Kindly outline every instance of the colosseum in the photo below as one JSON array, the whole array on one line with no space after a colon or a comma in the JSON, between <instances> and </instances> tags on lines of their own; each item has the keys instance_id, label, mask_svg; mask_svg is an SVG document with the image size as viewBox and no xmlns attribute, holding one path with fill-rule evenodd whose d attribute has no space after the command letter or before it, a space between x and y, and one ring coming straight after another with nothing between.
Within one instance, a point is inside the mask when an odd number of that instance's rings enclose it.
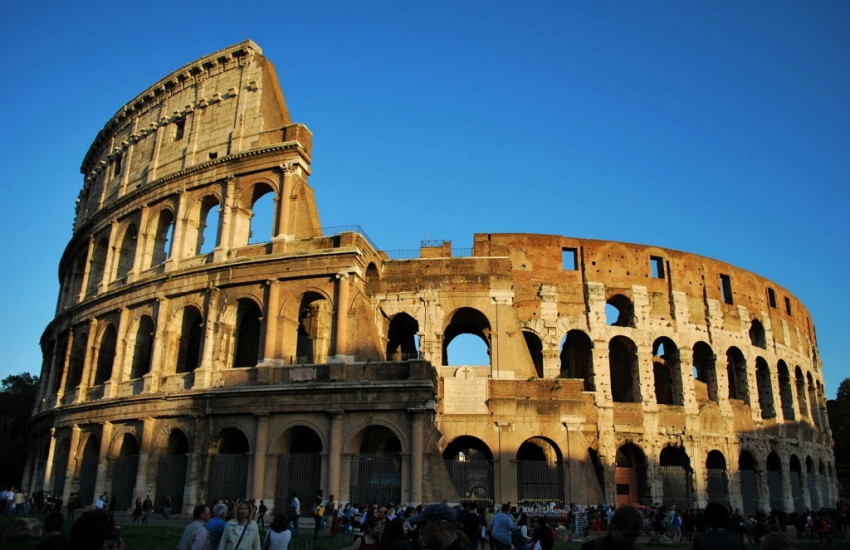
<instances>
[{"instance_id":1,"label":"colosseum","mask_svg":"<svg viewBox=\"0 0 850 550\"><path fill-rule=\"evenodd\" d=\"M102 128L85 156L72 236L59 263L60 292L55 316L42 335L43 362L24 486L67 495L78 491L84 506L110 492L120 510L148 494L158 502L170 495L182 512L201 501L248 496L283 505L293 491L309 499L320 488L341 502L414 503L472 498L493 502L661 503L692 507L719 500L742 510L819 508L835 501L835 469L814 325L804 305L779 284L721 261L661 247L539 234L474 234L472 249L453 250L450 242L423 242L415 252L381 251L359 226L323 227L310 185L312 134L305 124L292 122L272 64L254 42L246 41L203 57L167 75L124 105ZM487 364L459 365L449 362L448 346L461 335L486 347ZM259 204L270 205L270 227L255 227Z\"/></svg>"}]
</instances>

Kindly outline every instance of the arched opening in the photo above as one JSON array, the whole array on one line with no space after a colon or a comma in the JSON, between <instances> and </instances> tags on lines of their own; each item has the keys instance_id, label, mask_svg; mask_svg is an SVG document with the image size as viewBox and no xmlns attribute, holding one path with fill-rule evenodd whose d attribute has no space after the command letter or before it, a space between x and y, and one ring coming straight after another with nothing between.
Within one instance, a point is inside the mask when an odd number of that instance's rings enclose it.
<instances>
[{"instance_id":1,"label":"arched opening","mask_svg":"<svg viewBox=\"0 0 850 550\"><path fill-rule=\"evenodd\" d=\"M729 490L726 464L726 460L724 456L720 451L713 450L708 453L706 461L707 485L707 497L710 502L717 502L729 505Z\"/></svg>"},{"instance_id":2,"label":"arched opening","mask_svg":"<svg viewBox=\"0 0 850 550\"><path fill-rule=\"evenodd\" d=\"M256 184L253 189L250 225L248 243L251 244L267 242L271 241L274 233L275 217L275 195L271 187L265 184Z\"/></svg>"},{"instance_id":3,"label":"arched opening","mask_svg":"<svg viewBox=\"0 0 850 550\"><path fill-rule=\"evenodd\" d=\"M474 309L465 307L457 310L452 316L448 325L444 330L443 341L443 365L490 365L490 327L489 320L481 312Z\"/></svg>"},{"instance_id":4,"label":"arched opening","mask_svg":"<svg viewBox=\"0 0 850 550\"><path fill-rule=\"evenodd\" d=\"M151 261L149 267L156 267L165 262L167 258L171 255L171 245L173 236L174 222L174 216L170 209L162 209L159 213L156 223Z\"/></svg>"},{"instance_id":5,"label":"arched opening","mask_svg":"<svg viewBox=\"0 0 850 550\"><path fill-rule=\"evenodd\" d=\"M763 419L768 419L775 418L776 414L774 404L771 380L771 375L766 361L761 357L757 357L756 362L756 375L758 390L759 405L761 409L761 414Z\"/></svg>"},{"instance_id":6,"label":"arched opening","mask_svg":"<svg viewBox=\"0 0 850 550\"><path fill-rule=\"evenodd\" d=\"M747 378L746 361L742 352L736 347L730 347L727 351L727 371L729 399L735 399L740 400L749 405L750 401Z\"/></svg>"},{"instance_id":7,"label":"arched opening","mask_svg":"<svg viewBox=\"0 0 850 550\"><path fill-rule=\"evenodd\" d=\"M115 326L110 323L105 329L102 335L98 352L97 363L93 385L101 385L111 378L116 351L117 336Z\"/></svg>"},{"instance_id":8,"label":"arched opening","mask_svg":"<svg viewBox=\"0 0 850 550\"><path fill-rule=\"evenodd\" d=\"M262 318L263 314L259 307L254 301L247 299L240 299L238 303L235 338L235 351L233 361L233 368L246 367L255 367L260 357L260 342Z\"/></svg>"},{"instance_id":9,"label":"arched opening","mask_svg":"<svg viewBox=\"0 0 850 550\"><path fill-rule=\"evenodd\" d=\"M392 317L389 324L386 353L386 359L393 361L401 361L413 359L417 359L419 355L418 350L418 334L419 330L418 323L414 318L406 313L398 313Z\"/></svg>"},{"instance_id":10,"label":"arched opening","mask_svg":"<svg viewBox=\"0 0 850 550\"><path fill-rule=\"evenodd\" d=\"M215 502L219 499L244 499L249 496L247 492L247 483L250 445L247 438L242 431L236 428L224 428L213 442L209 450L210 458L208 481L208 492L210 502Z\"/></svg>"},{"instance_id":11,"label":"arched opening","mask_svg":"<svg viewBox=\"0 0 850 550\"><path fill-rule=\"evenodd\" d=\"M635 327L634 308L632 301L628 297L618 294L609 298L606 303L605 313L607 326L628 327Z\"/></svg>"},{"instance_id":12,"label":"arched opening","mask_svg":"<svg viewBox=\"0 0 850 550\"><path fill-rule=\"evenodd\" d=\"M564 502L564 488L562 455L559 449L548 439L541 437L532 437L521 444L517 452L517 476L518 498L520 503L539 502L555 502L560 504Z\"/></svg>"},{"instance_id":13,"label":"arched opening","mask_svg":"<svg viewBox=\"0 0 850 550\"><path fill-rule=\"evenodd\" d=\"M716 357L710 346L704 342L699 341L693 346L693 361L696 372L695 381L695 387L696 399L698 402L707 400L717 403L719 398L718 385L716 367Z\"/></svg>"},{"instance_id":14,"label":"arched opening","mask_svg":"<svg viewBox=\"0 0 850 550\"><path fill-rule=\"evenodd\" d=\"M584 391L595 391L592 350L593 345L587 334L579 330L571 330L565 336L561 343L560 364L560 378L579 378L584 380Z\"/></svg>"},{"instance_id":15,"label":"arched opening","mask_svg":"<svg viewBox=\"0 0 850 550\"><path fill-rule=\"evenodd\" d=\"M84 447L83 454L79 472L79 495L80 503L83 507L91 505L95 502L95 487L97 475L97 469L99 458L99 449L100 445L97 437L91 436L87 439Z\"/></svg>"},{"instance_id":16,"label":"arched opening","mask_svg":"<svg viewBox=\"0 0 850 550\"><path fill-rule=\"evenodd\" d=\"M492 453L485 443L479 439L471 436L462 436L449 443L442 455L457 495L462 500L473 500L479 503L493 503L494 493L493 472L493 457Z\"/></svg>"},{"instance_id":17,"label":"arched opening","mask_svg":"<svg viewBox=\"0 0 850 550\"><path fill-rule=\"evenodd\" d=\"M795 369L796 389L798 402L798 406L801 418L809 418L809 410L807 401L806 382L805 378L799 366Z\"/></svg>"},{"instance_id":18,"label":"arched opening","mask_svg":"<svg viewBox=\"0 0 850 550\"><path fill-rule=\"evenodd\" d=\"M137 379L147 374L150 370L154 338L154 328L152 318L147 315L143 315L139 320L133 343L133 354L130 378Z\"/></svg>"},{"instance_id":19,"label":"arched opening","mask_svg":"<svg viewBox=\"0 0 850 550\"><path fill-rule=\"evenodd\" d=\"M112 499L114 499L116 510L128 510L132 506L138 466L139 448L136 438L127 432L123 437L118 456L114 460L114 464L112 480Z\"/></svg>"},{"instance_id":20,"label":"arched opening","mask_svg":"<svg viewBox=\"0 0 850 550\"><path fill-rule=\"evenodd\" d=\"M86 295L89 296L96 293L100 284L103 282L104 276L107 253L109 246L108 236L102 236L97 239L93 250L89 268L89 275L86 290Z\"/></svg>"},{"instance_id":21,"label":"arched opening","mask_svg":"<svg viewBox=\"0 0 850 550\"><path fill-rule=\"evenodd\" d=\"M320 294L313 292L308 292L303 295L300 302L297 334L296 357L296 364L325 363L329 354L333 312L331 303Z\"/></svg>"},{"instance_id":22,"label":"arched opening","mask_svg":"<svg viewBox=\"0 0 850 550\"><path fill-rule=\"evenodd\" d=\"M616 490L617 506L626 505L638 506L650 500L650 492L647 471L646 459L642 450L634 444L625 444L618 449L615 458L616 464L614 481Z\"/></svg>"},{"instance_id":23,"label":"arched opening","mask_svg":"<svg viewBox=\"0 0 850 550\"><path fill-rule=\"evenodd\" d=\"M766 339L765 330L761 322L757 320L752 320L749 334L751 345L762 349L766 349Z\"/></svg>"},{"instance_id":24,"label":"arched opening","mask_svg":"<svg viewBox=\"0 0 850 550\"><path fill-rule=\"evenodd\" d=\"M758 481L756 471L756 464L752 455L746 451L742 451L739 457L739 471L742 501L743 511L746 516L752 515L760 508L759 503Z\"/></svg>"},{"instance_id":25,"label":"arched opening","mask_svg":"<svg viewBox=\"0 0 850 550\"><path fill-rule=\"evenodd\" d=\"M803 481L802 466L799 458L795 455L791 455L789 463L790 482L794 511L797 513L803 513L806 507L803 496Z\"/></svg>"},{"instance_id":26,"label":"arched opening","mask_svg":"<svg viewBox=\"0 0 850 550\"><path fill-rule=\"evenodd\" d=\"M658 404L671 405L683 405L683 393L681 368L678 348L671 339L663 337L657 339L653 344L653 368L656 399Z\"/></svg>"},{"instance_id":27,"label":"arched opening","mask_svg":"<svg viewBox=\"0 0 850 550\"><path fill-rule=\"evenodd\" d=\"M276 511L286 511L286 507L291 501L291 496L294 491L302 499L313 496L321 485L321 455L323 448L321 440L315 431L307 427L301 426L296 426L287 431L281 438L279 446L283 450L278 457L277 466L277 478L275 488Z\"/></svg>"},{"instance_id":28,"label":"arched opening","mask_svg":"<svg viewBox=\"0 0 850 550\"><path fill-rule=\"evenodd\" d=\"M540 337L535 333L529 330L523 330L522 332L524 337L525 343L535 369L538 378L544 378L543 361L543 346Z\"/></svg>"},{"instance_id":29,"label":"arched opening","mask_svg":"<svg viewBox=\"0 0 850 550\"><path fill-rule=\"evenodd\" d=\"M63 498L66 498L70 495L65 495L64 489L69 461L70 449L70 440L67 438L62 438L57 444L54 451L53 461L52 465L53 479L52 493L55 495L63 495Z\"/></svg>"},{"instance_id":30,"label":"arched opening","mask_svg":"<svg viewBox=\"0 0 850 550\"><path fill-rule=\"evenodd\" d=\"M814 462L810 456L806 458L806 478L810 501L812 510L820 510L821 506L821 501L817 485L817 471L816 473Z\"/></svg>"},{"instance_id":31,"label":"arched opening","mask_svg":"<svg viewBox=\"0 0 850 550\"><path fill-rule=\"evenodd\" d=\"M219 243L219 233L220 211L218 198L212 195L208 195L203 198L200 206L197 238L195 248L195 255L211 253Z\"/></svg>"},{"instance_id":32,"label":"arched opening","mask_svg":"<svg viewBox=\"0 0 850 550\"><path fill-rule=\"evenodd\" d=\"M158 508L167 497L172 500L172 509L176 511L182 511L184 498L183 494L186 480L188 457L190 447L188 439L183 431L176 429L170 432L166 444L159 457L157 465L155 506Z\"/></svg>"},{"instance_id":33,"label":"arched opening","mask_svg":"<svg viewBox=\"0 0 850 550\"><path fill-rule=\"evenodd\" d=\"M133 268L136 250L138 231L135 223L130 223L126 229L121 242L116 273L116 278L120 280L126 276Z\"/></svg>"},{"instance_id":34,"label":"arched opening","mask_svg":"<svg viewBox=\"0 0 850 550\"><path fill-rule=\"evenodd\" d=\"M771 510L785 511L785 497L782 484L782 468L780 459L776 453L773 452L768 455L766 463L767 476L769 495L769 502Z\"/></svg>"},{"instance_id":35,"label":"arched opening","mask_svg":"<svg viewBox=\"0 0 850 550\"><path fill-rule=\"evenodd\" d=\"M630 339L620 336L616 336L609 343L609 363L612 398L614 402L641 403L637 351L637 347Z\"/></svg>"},{"instance_id":36,"label":"arched opening","mask_svg":"<svg viewBox=\"0 0 850 550\"><path fill-rule=\"evenodd\" d=\"M200 311L196 308L192 306L188 306L183 309L177 361L175 368L175 373L181 373L192 372L199 367L202 354L203 338L203 328L204 322Z\"/></svg>"},{"instance_id":37,"label":"arched opening","mask_svg":"<svg viewBox=\"0 0 850 550\"><path fill-rule=\"evenodd\" d=\"M359 443L357 453L352 454L350 498L352 502L385 504L401 502L402 459L400 442L393 432L386 427L370 426L360 433L355 443Z\"/></svg>"},{"instance_id":38,"label":"arched opening","mask_svg":"<svg viewBox=\"0 0 850 550\"><path fill-rule=\"evenodd\" d=\"M786 363L781 360L777 363L778 379L782 412L783 416L786 421L791 421L795 419L795 413L793 403L791 378Z\"/></svg>"},{"instance_id":39,"label":"arched opening","mask_svg":"<svg viewBox=\"0 0 850 550\"><path fill-rule=\"evenodd\" d=\"M365 286L367 296L372 296L380 291L381 287L380 273L375 264L370 262L366 270L365 279Z\"/></svg>"},{"instance_id":40,"label":"arched opening","mask_svg":"<svg viewBox=\"0 0 850 550\"><path fill-rule=\"evenodd\" d=\"M670 502L683 511L693 506L693 471L690 465L690 459L684 449L680 447L673 447L667 446L661 452L659 460L663 486L663 500L665 504Z\"/></svg>"},{"instance_id":41,"label":"arched opening","mask_svg":"<svg viewBox=\"0 0 850 550\"><path fill-rule=\"evenodd\" d=\"M73 333L73 342L71 348L71 353L68 362L68 372L64 391L68 392L78 387L82 379L83 367L85 363L88 337L88 323L86 325L74 328Z\"/></svg>"},{"instance_id":42,"label":"arched opening","mask_svg":"<svg viewBox=\"0 0 850 550\"><path fill-rule=\"evenodd\" d=\"M818 475L820 483L820 494L823 502L831 502L832 500L831 495L828 491L828 475L823 461L821 460L819 463Z\"/></svg>"}]
</instances>

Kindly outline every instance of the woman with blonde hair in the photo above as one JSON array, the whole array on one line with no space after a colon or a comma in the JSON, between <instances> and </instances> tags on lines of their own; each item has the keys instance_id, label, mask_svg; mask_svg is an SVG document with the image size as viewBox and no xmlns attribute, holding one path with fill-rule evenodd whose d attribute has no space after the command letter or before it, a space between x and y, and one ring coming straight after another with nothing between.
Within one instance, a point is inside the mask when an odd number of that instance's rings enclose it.
<instances>
[{"instance_id":1,"label":"woman with blonde hair","mask_svg":"<svg viewBox=\"0 0 850 550\"><path fill-rule=\"evenodd\" d=\"M235 517L229 521L225 527L218 550L261 550L260 535L259 528L256 523L251 517L251 507L247 501L242 501L237 505Z\"/></svg>"}]
</instances>

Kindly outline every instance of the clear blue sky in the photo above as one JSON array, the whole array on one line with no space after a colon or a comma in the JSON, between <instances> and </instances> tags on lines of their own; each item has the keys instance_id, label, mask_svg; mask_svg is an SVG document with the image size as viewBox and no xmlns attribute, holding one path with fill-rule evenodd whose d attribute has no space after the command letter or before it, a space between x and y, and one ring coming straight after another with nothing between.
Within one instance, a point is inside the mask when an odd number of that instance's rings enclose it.
<instances>
[{"instance_id":1,"label":"clear blue sky","mask_svg":"<svg viewBox=\"0 0 850 550\"><path fill-rule=\"evenodd\" d=\"M532 232L653 244L713 257L766 276L801 299L814 317L829 398L849 373L846 349L850 303L850 225L847 214L850 173L850 2L843 1L674 2L543 1L539 2L163 2L3 2L0 6L0 43L5 60L0 95L0 177L6 197L0 224L2 236L0 376L40 369L39 337L53 315L58 291L57 264L71 233L75 199L83 181L78 169L97 132L123 104L164 75L199 57L251 37L275 65L293 120L305 123L314 133L312 184L323 226L360 224L382 250L415 249L423 238L450 239L455 247L470 247L474 232Z\"/></svg>"}]
</instances>

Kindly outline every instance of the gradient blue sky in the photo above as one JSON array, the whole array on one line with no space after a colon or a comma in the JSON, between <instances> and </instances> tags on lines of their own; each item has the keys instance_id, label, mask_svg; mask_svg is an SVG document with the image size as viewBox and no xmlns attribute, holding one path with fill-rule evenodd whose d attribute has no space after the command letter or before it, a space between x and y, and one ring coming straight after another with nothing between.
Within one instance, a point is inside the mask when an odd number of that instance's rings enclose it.
<instances>
[{"instance_id":1,"label":"gradient blue sky","mask_svg":"<svg viewBox=\"0 0 850 550\"><path fill-rule=\"evenodd\" d=\"M0 377L40 369L39 337L53 315L58 292L57 263L70 237L82 159L98 131L121 106L158 79L201 56L251 37L275 65L293 120L307 124L314 134L312 182L323 226L360 224L382 250L416 249L423 238L452 240L454 247L470 247L475 232L532 232L653 244L717 258L769 278L803 300L815 320L828 398L849 373L846 349L850 303L850 223L847 215L850 172L850 1L446 2L3 2L0 6L0 42L5 59L0 99L1 180L7 198L0 224L3 251Z\"/></svg>"}]
</instances>

